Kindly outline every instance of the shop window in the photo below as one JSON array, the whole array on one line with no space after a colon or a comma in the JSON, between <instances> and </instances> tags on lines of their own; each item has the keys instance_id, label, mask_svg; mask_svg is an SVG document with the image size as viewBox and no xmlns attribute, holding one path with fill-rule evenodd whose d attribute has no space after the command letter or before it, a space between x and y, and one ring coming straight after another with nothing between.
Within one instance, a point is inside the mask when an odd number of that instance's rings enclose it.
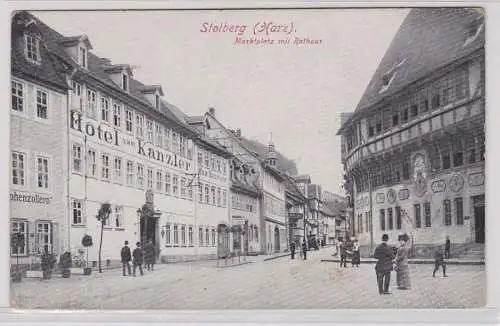
<instances>
[{"instance_id":1,"label":"shop window","mask_svg":"<svg viewBox=\"0 0 500 326\"><path fill-rule=\"evenodd\" d=\"M463 207L463 199L460 197L454 199L456 216L456 225L462 225L464 224Z\"/></svg>"},{"instance_id":2,"label":"shop window","mask_svg":"<svg viewBox=\"0 0 500 326\"><path fill-rule=\"evenodd\" d=\"M385 231L386 230L385 211L384 209L380 209L380 213L379 215L380 221L380 225L381 231Z\"/></svg>"},{"instance_id":3,"label":"shop window","mask_svg":"<svg viewBox=\"0 0 500 326\"><path fill-rule=\"evenodd\" d=\"M425 204L424 202L424 208L425 222L425 226L427 227L431 227L431 211L430 202L426 202Z\"/></svg>"},{"instance_id":4,"label":"shop window","mask_svg":"<svg viewBox=\"0 0 500 326\"><path fill-rule=\"evenodd\" d=\"M420 204L415 204L414 207L415 226L417 228L421 228L422 224L421 217L421 209Z\"/></svg>"},{"instance_id":5,"label":"shop window","mask_svg":"<svg viewBox=\"0 0 500 326\"><path fill-rule=\"evenodd\" d=\"M394 228L393 211L393 209L391 208L387 208L388 227L388 230L393 230Z\"/></svg>"},{"instance_id":6,"label":"shop window","mask_svg":"<svg viewBox=\"0 0 500 326\"><path fill-rule=\"evenodd\" d=\"M448 226L451 225L452 220L451 219L451 205L450 200L445 200L443 201L444 219L444 225Z\"/></svg>"}]
</instances>

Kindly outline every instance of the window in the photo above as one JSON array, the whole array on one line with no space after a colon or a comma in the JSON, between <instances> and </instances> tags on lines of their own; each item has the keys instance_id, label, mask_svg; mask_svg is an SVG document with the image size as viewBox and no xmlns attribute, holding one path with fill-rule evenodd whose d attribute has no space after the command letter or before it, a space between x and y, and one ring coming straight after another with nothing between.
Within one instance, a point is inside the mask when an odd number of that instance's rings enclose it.
<instances>
[{"instance_id":1,"label":"window","mask_svg":"<svg viewBox=\"0 0 500 326\"><path fill-rule=\"evenodd\" d=\"M370 216L369 212L366 212L365 215L365 228L366 232L369 232L370 228Z\"/></svg>"},{"instance_id":2,"label":"window","mask_svg":"<svg viewBox=\"0 0 500 326\"><path fill-rule=\"evenodd\" d=\"M110 101L108 97L101 97L101 119L104 121L109 122Z\"/></svg>"},{"instance_id":3,"label":"window","mask_svg":"<svg viewBox=\"0 0 500 326\"><path fill-rule=\"evenodd\" d=\"M463 165L464 161L463 152L463 147L462 140L455 140L453 146L453 166L456 167Z\"/></svg>"},{"instance_id":4,"label":"window","mask_svg":"<svg viewBox=\"0 0 500 326\"><path fill-rule=\"evenodd\" d=\"M82 200L72 199L72 225L84 225L83 216L83 204Z\"/></svg>"},{"instance_id":5,"label":"window","mask_svg":"<svg viewBox=\"0 0 500 326\"><path fill-rule=\"evenodd\" d=\"M113 106L113 123L115 127L121 127L121 121L122 105L120 104L114 103Z\"/></svg>"},{"instance_id":6,"label":"window","mask_svg":"<svg viewBox=\"0 0 500 326\"><path fill-rule=\"evenodd\" d=\"M37 118L42 119L48 119L48 93L44 91L40 90L37 90L36 94L37 94L36 98L37 112Z\"/></svg>"},{"instance_id":7,"label":"window","mask_svg":"<svg viewBox=\"0 0 500 326\"><path fill-rule=\"evenodd\" d=\"M74 173L82 173L82 146L79 144L74 143L72 147L72 160L73 164L72 165L72 169Z\"/></svg>"},{"instance_id":8,"label":"window","mask_svg":"<svg viewBox=\"0 0 500 326\"><path fill-rule=\"evenodd\" d=\"M122 161L121 157L115 157L114 160L114 181L118 183L121 183L122 181Z\"/></svg>"},{"instance_id":9,"label":"window","mask_svg":"<svg viewBox=\"0 0 500 326\"><path fill-rule=\"evenodd\" d=\"M208 185L205 185L205 202L206 204L210 204L210 190Z\"/></svg>"},{"instance_id":10,"label":"window","mask_svg":"<svg viewBox=\"0 0 500 326\"><path fill-rule=\"evenodd\" d=\"M160 105L160 96L157 94L155 94L155 102L154 104L156 109L159 109Z\"/></svg>"},{"instance_id":11,"label":"window","mask_svg":"<svg viewBox=\"0 0 500 326\"><path fill-rule=\"evenodd\" d=\"M11 85L12 105L11 109L14 111L20 112L24 112L24 85L21 83L12 80Z\"/></svg>"},{"instance_id":12,"label":"window","mask_svg":"<svg viewBox=\"0 0 500 326\"><path fill-rule=\"evenodd\" d=\"M380 227L382 231L385 231L386 227L385 222L385 211L384 209L380 209Z\"/></svg>"},{"instance_id":13,"label":"window","mask_svg":"<svg viewBox=\"0 0 500 326\"><path fill-rule=\"evenodd\" d=\"M25 167L26 161L26 154L18 152L12 152L11 156L12 162L11 160L12 168L12 184L18 186L26 186L26 170L25 172L26 166Z\"/></svg>"},{"instance_id":14,"label":"window","mask_svg":"<svg viewBox=\"0 0 500 326\"><path fill-rule=\"evenodd\" d=\"M193 241L193 228L194 227L190 226L188 228L188 242L189 246L193 246L194 242Z\"/></svg>"},{"instance_id":15,"label":"window","mask_svg":"<svg viewBox=\"0 0 500 326\"><path fill-rule=\"evenodd\" d=\"M147 137L147 141L153 144L154 142L154 132L153 121L149 119L146 119L146 123Z\"/></svg>"},{"instance_id":16,"label":"window","mask_svg":"<svg viewBox=\"0 0 500 326\"><path fill-rule=\"evenodd\" d=\"M212 246L215 247L216 245L216 233L215 229L212 229L211 232L212 242Z\"/></svg>"},{"instance_id":17,"label":"window","mask_svg":"<svg viewBox=\"0 0 500 326\"><path fill-rule=\"evenodd\" d=\"M87 154L87 175L93 177L97 177L98 173L97 168L97 162L96 151L93 149L88 149Z\"/></svg>"},{"instance_id":18,"label":"window","mask_svg":"<svg viewBox=\"0 0 500 326\"><path fill-rule=\"evenodd\" d=\"M428 90L429 89L425 88L420 92L419 106L420 112L427 112L429 109L429 99Z\"/></svg>"},{"instance_id":19,"label":"window","mask_svg":"<svg viewBox=\"0 0 500 326\"><path fill-rule=\"evenodd\" d=\"M215 161L214 156L212 153L210 156L210 168L211 170L215 170Z\"/></svg>"},{"instance_id":20,"label":"window","mask_svg":"<svg viewBox=\"0 0 500 326\"><path fill-rule=\"evenodd\" d=\"M110 164L109 159L109 155L107 154L102 154L101 157L102 164L101 169L101 178L105 180L109 180L110 179L109 170L109 166Z\"/></svg>"},{"instance_id":21,"label":"window","mask_svg":"<svg viewBox=\"0 0 500 326\"><path fill-rule=\"evenodd\" d=\"M199 240L199 245L200 247L203 246L203 229L204 228L200 227L198 232Z\"/></svg>"},{"instance_id":22,"label":"window","mask_svg":"<svg viewBox=\"0 0 500 326\"><path fill-rule=\"evenodd\" d=\"M216 192L215 187L212 186L211 189L211 197L212 197L211 201L212 205L216 205L217 201L216 203Z\"/></svg>"},{"instance_id":23,"label":"window","mask_svg":"<svg viewBox=\"0 0 500 326\"><path fill-rule=\"evenodd\" d=\"M183 225L181 227L181 245L185 246L186 244L186 227L187 226Z\"/></svg>"},{"instance_id":24,"label":"window","mask_svg":"<svg viewBox=\"0 0 500 326\"><path fill-rule=\"evenodd\" d=\"M179 180L177 175L173 175L172 181L173 179L172 194L174 196L179 196Z\"/></svg>"},{"instance_id":25,"label":"window","mask_svg":"<svg viewBox=\"0 0 500 326\"><path fill-rule=\"evenodd\" d=\"M431 109L437 109L441 104L440 95L438 85L436 85L432 88L431 93Z\"/></svg>"},{"instance_id":26,"label":"window","mask_svg":"<svg viewBox=\"0 0 500 326\"><path fill-rule=\"evenodd\" d=\"M79 50L79 62L81 66L87 68L87 53L86 48L82 47L80 47Z\"/></svg>"},{"instance_id":27,"label":"window","mask_svg":"<svg viewBox=\"0 0 500 326\"><path fill-rule=\"evenodd\" d=\"M205 168L209 168L209 154L208 152L204 152L204 166Z\"/></svg>"},{"instance_id":28,"label":"window","mask_svg":"<svg viewBox=\"0 0 500 326\"><path fill-rule=\"evenodd\" d=\"M166 245L171 245L171 229L170 224L166 224L165 227L165 233Z\"/></svg>"},{"instance_id":29,"label":"window","mask_svg":"<svg viewBox=\"0 0 500 326\"><path fill-rule=\"evenodd\" d=\"M207 227L205 230L205 242L206 246L209 246L210 244L210 239L209 230Z\"/></svg>"},{"instance_id":30,"label":"window","mask_svg":"<svg viewBox=\"0 0 500 326\"><path fill-rule=\"evenodd\" d=\"M40 51L39 47L40 41L39 39L32 35L26 35L25 38L25 46L26 44L25 53L26 54L28 61L29 61L33 63L37 63L37 64L41 62Z\"/></svg>"},{"instance_id":31,"label":"window","mask_svg":"<svg viewBox=\"0 0 500 326\"><path fill-rule=\"evenodd\" d=\"M49 188L49 181L48 183L49 175L49 159L45 157L37 157L37 184L38 188L47 189Z\"/></svg>"},{"instance_id":32,"label":"window","mask_svg":"<svg viewBox=\"0 0 500 326\"><path fill-rule=\"evenodd\" d=\"M127 177L126 184L129 186L133 186L134 184L134 163L131 161L127 161Z\"/></svg>"},{"instance_id":33,"label":"window","mask_svg":"<svg viewBox=\"0 0 500 326\"><path fill-rule=\"evenodd\" d=\"M143 188L144 186L144 166L141 164L137 164L137 185L139 188Z\"/></svg>"},{"instance_id":34,"label":"window","mask_svg":"<svg viewBox=\"0 0 500 326\"><path fill-rule=\"evenodd\" d=\"M202 184L198 184L198 199L200 203L203 203L203 186Z\"/></svg>"},{"instance_id":35,"label":"window","mask_svg":"<svg viewBox=\"0 0 500 326\"><path fill-rule=\"evenodd\" d=\"M388 230L393 230L394 226L393 217L393 212L392 208L387 208L388 225Z\"/></svg>"},{"instance_id":36,"label":"window","mask_svg":"<svg viewBox=\"0 0 500 326\"><path fill-rule=\"evenodd\" d=\"M399 123L399 114L396 114L392 116L392 124L393 126L397 126Z\"/></svg>"},{"instance_id":37,"label":"window","mask_svg":"<svg viewBox=\"0 0 500 326\"><path fill-rule=\"evenodd\" d=\"M182 135L180 135L180 154L182 157L186 157L187 155L187 149L186 147L187 143L187 139Z\"/></svg>"},{"instance_id":38,"label":"window","mask_svg":"<svg viewBox=\"0 0 500 326\"><path fill-rule=\"evenodd\" d=\"M219 187L217 190L217 205L220 206L221 206L222 202L221 194L221 190Z\"/></svg>"},{"instance_id":39,"label":"window","mask_svg":"<svg viewBox=\"0 0 500 326\"><path fill-rule=\"evenodd\" d=\"M451 225L452 222L451 217L451 205L450 200L445 200L443 201L444 217L444 225L448 226Z\"/></svg>"},{"instance_id":40,"label":"window","mask_svg":"<svg viewBox=\"0 0 500 326\"><path fill-rule=\"evenodd\" d=\"M154 183L153 179L154 175L153 174L153 170L150 168L148 168L147 171L147 189L153 189L153 183Z\"/></svg>"},{"instance_id":41,"label":"window","mask_svg":"<svg viewBox=\"0 0 500 326\"><path fill-rule=\"evenodd\" d=\"M402 167L403 172L402 174L403 180L408 180L410 177L410 165L409 158L405 158L403 162Z\"/></svg>"},{"instance_id":42,"label":"window","mask_svg":"<svg viewBox=\"0 0 500 326\"><path fill-rule=\"evenodd\" d=\"M222 199L222 203L223 207L226 207L227 203L227 191L225 190L223 190Z\"/></svg>"},{"instance_id":43,"label":"window","mask_svg":"<svg viewBox=\"0 0 500 326\"><path fill-rule=\"evenodd\" d=\"M176 154L179 154L179 148L180 150L179 143L179 138L177 133L172 131L172 152Z\"/></svg>"},{"instance_id":44,"label":"window","mask_svg":"<svg viewBox=\"0 0 500 326\"><path fill-rule=\"evenodd\" d=\"M171 136L171 132L168 128L164 128L163 131L164 135L163 144L165 149L169 151L171 150L171 139L170 134Z\"/></svg>"},{"instance_id":45,"label":"window","mask_svg":"<svg viewBox=\"0 0 500 326\"><path fill-rule=\"evenodd\" d=\"M190 161L191 160L193 159L193 143L191 139L187 140L187 157Z\"/></svg>"},{"instance_id":46,"label":"window","mask_svg":"<svg viewBox=\"0 0 500 326\"><path fill-rule=\"evenodd\" d=\"M47 221L40 221L36 223L36 242L35 244L37 253L42 254L45 252L52 252L52 224Z\"/></svg>"},{"instance_id":47,"label":"window","mask_svg":"<svg viewBox=\"0 0 500 326\"><path fill-rule=\"evenodd\" d=\"M163 129L161 125L157 123L155 123L155 127L156 143L155 142L156 146L163 148Z\"/></svg>"},{"instance_id":48,"label":"window","mask_svg":"<svg viewBox=\"0 0 500 326\"><path fill-rule=\"evenodd\" d=\"M181 177L180 182L180 194L181 198L185 199L187 198L186 185L186 179L185 177Z\"/></svg>"},{"instance_id":49,"label":"window","mask_svg":"<svg viewBox=\"0 0 500 326\"><path fill-rule=\"evenodd\" d=\"M402 106L400 113L400 119L402 123L403 123L407 122L409 118L408 111L408 103L405 102Z\"/></svg>"},{"instance_id":50,"label":"window","mask_svg":"<svg viewBox=\"0 0 500 326\"><path fill-rule=\"evenodd\" d=\"M128 84L129 79L127 74L123 73L122 76L122 89L127 92L129 89L129 82Z\"/></svg>"},{"instance_id":51,"label":"window","mask_svg":"<svg viewBox=\"0 0 500 326\"><path fill-rule=\"evenodd\" d=\"M133 111L126 109L125 112L125 118L126 126L125 124L126 130L127 132L132 133L133 131Z\"/></svg>"},{"instance_id":52,"label":"window","mask_svg":"<svg viewBox=\"0 0 500 326\"><path fill-rule=\"evenodd\" d=\"M165 186L165 190L166 194L170 195L171 193L171 174L167 172L165 174L165 182L166 182Z\"/></svg>"},{"instance_id":53,"label":"window","mask_svg":"<svg viewBox=\"0 0 500 326\"><path fill-rule=\"evenodd\" d=\"M424 207L425 223L425 227L431 227L431 209L430 204L431 203L427 202L425 204L424 202Z\"/></svg>"},{"instance_id":54,"label":"window","mask_svg":"<svg viewBox=\"0 0 500 326\"><path fill-rule=\"evenodd\" d=\"M11 223L11 234L18 234L25 239L21 246L17 248L11 247L11 255L14 256L22 256L27 255L28 251L28 223L27 221L17 220L12 220Z\"/></svg>"},{"instance_id":55,"label":"window","mask_svg":"<svg viewBox=\"0 0 500 326\"><path fill-rule=\"evenodd\" d=\"M174 224L173 229L173 235L174 245L178 246L179 244L179 238L178 225Z\"/></svg>"},{"instance_id":56,"label":"window","mask_svg":"<svg viewBox=\"0 0 500 326\"><path fill-rule=\"evenodd\" d=\"M136 136L142 138L144 137L144 132L143 128L144 120L144 116L140 114L137 114L136 117Z\"/></svg>"},{"instance_id":57,"label":"window","mask_svg":"<svg viewBox=\"0 0 500 326\"><path fill-rule=\"evenodd\" d=\"M463 199L460 197L454 199L456 216L456 225L462 225L464 224L463 207Z\"/></svg>"},{"instance_id":58,"label":"window","mask_svg":"<svg viewBox=\"0 0 500 326\"><path fill-rule=\"evenodd\" d=\"M94 90L87 89L87 115L89 118L96 119L97 115L97 94Z\"/></svg>"},{"instance_id":59,"label":"window","mask_svg":"<svg viewBox=\"0 0 500 326\"><path fill-rule=\"evenodd\" d=\"M362 227L363 225L362 222L363 224L362 220L363 216L362 214L358 214L358 233L362 233L363 232Z\"/></svg>"},{"instance_id":60,"label":"window","mask_svg":"<svg viewBox=\"0 0 500 326\"><path fill-rule=\"evenodd\" d=\"M156 173L156 189L158 192L162 192L163 190L163 176L162 172L158 170Z\"/></svg>"},{"instance_id":61,"label":"window","mask_svg":"<svg viewBox=\"0 0 500 326\"><path fill-rule=\"evenodd\" d=\"M402 209L398 206L395 207L396 221L396 229L400 230L402 227L401 210Z\"/></svg>"},{"instance_id":62,"label":"window","mask_svg":"<svg viewBox=\"0 0 500 326\"><path fill-rule=\"evenodd\" d=\"M415 227L417 228L421 228L422 224L421 217L421 211L420 204L416 204L414 205L414 209Z\"/></svg>"}]
</instances>

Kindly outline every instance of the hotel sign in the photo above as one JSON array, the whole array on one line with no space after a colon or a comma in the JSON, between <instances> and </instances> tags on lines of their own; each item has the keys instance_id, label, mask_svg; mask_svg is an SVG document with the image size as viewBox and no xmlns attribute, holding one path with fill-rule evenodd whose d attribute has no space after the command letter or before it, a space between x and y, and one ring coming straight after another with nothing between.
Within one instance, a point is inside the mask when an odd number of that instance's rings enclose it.
<instances>
[{"instance_id":1,"label":"hotel sign","mask_svg":"<svg viewBox=\"0 0 500 326\"><path fill-rule=\"evenodd\" d=\"M38 204L46 204L44 205L50 204L51 198L52 197L35 194L28 194L16 192L10 192L10 201Z\"/></svg>"},{"instance_id":2,"label":"hotel sign","mask_svg":"<svg viewBox=\"0 0 500 326\"><path fill-rule=\"evenodd\" d=\"M131 141L119 133L121 132L117 129L109 130L110 128L104 124L99 124L96 126L90 121L83 121L83 113L76 111L71 111L70 120L70 128L87 136L98 139L113 146L120 147L124 144L134 146L135 153L146 158L183 170L189 171L191 167L191 162L175 154L163 150L139 138L135 141Z\"/></svg>"}]
</instances>

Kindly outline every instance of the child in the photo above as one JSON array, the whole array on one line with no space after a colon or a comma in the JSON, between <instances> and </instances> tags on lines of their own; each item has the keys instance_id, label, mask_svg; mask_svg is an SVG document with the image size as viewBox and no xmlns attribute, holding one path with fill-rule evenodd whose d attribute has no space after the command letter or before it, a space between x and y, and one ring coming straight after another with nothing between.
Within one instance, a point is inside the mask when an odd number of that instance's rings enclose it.
<instances>
[{"instance_id":1,"label":"child","mask_svg":"<svg viewBox=\"0 0 500 326\"><path fill-rule=\"evenodd\" d=\"M435 252L434 255L435 263L435 267L433 273L433 277L435 277L435 273L438 271L440 266L442 267L443 271L443 277L447 277L446 272L446 265L445 263L443 250L442 246L439 246Z\"/></svg>"}]
</instances>

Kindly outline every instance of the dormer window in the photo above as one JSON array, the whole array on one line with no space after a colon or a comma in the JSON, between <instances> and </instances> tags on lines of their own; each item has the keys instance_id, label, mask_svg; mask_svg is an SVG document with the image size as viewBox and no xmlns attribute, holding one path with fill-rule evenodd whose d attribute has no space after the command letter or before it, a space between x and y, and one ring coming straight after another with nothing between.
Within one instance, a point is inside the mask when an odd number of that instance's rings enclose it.
<instances>
[{"instance_id":1,"label":"dormer window","mask_svg":"<svg viewBox=\"0 0 500 326\"><path fill-rule=\"evenodd\" d=\"M159 94L155 94L155 108L158 109L159 109L160 105L160 96Z\"/></svg>"},{"instance_id":2,"label":"dormer window","mask_svg":"<svg viewBox=\"0 0 500 326\"><path fill-rule=\"evenodd\" d=\"M87 68L87 49L83 47L79 47L79 52L78 61L81 66L85 68Z\"/></svg>"},{"instance_id":3,"label":"dormer window","mask_svg":"<svg viewBox=\"0 0 500 326\"><path fill-rule=\"evenodd\" d=\"M27 60L31 62L36 64L40 64L41 60L40 53L40 42L39 38L29 34L25 34L25 54L27 58Z\"/></svg>"},{"instance_id":4,"label":"dormer window","mask_svg":"<svg viewBox=\"0 0 500 326\"><path fill-rule=\"evenodd\" d=\"M123 73L122 76L122 89L127 92L129 91L129 78L127 74Z\"/></svg>"}]
</instances>

